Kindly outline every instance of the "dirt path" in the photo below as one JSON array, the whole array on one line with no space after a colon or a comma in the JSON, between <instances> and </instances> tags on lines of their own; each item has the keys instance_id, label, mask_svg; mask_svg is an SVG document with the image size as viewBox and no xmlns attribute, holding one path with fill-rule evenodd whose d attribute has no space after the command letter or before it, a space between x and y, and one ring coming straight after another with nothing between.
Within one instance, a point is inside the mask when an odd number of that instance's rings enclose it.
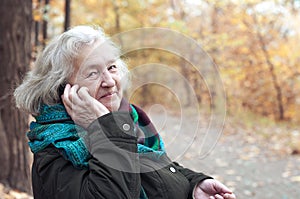
<instances>
[{"instance_id":1,"label":"dirt path","mask_svg":"<svg viewBox=\"0 0 300 199\"><path fill-rule=\"evenodd\" d=\"M207 132L207 128L200 128L196 134L194 128L197 124L190 120L188 123L184 122L180 123L180 118L172 117L167 117L163 114L153 114L152 112L151 117L158 127L165 141L167 151L171 157L185 166L195 170L203 172L213 176L224 183L235 191L237 198L242 199L250 198L253 199L300 199L300 156L279 156L268 150L259 143L256 142L255 138L251 139L242 130L230 135L222 134L217 142L213 131ZM204 156L202 155L209 150L212 150Z\"/></svg>"},{"instance_id":2,"label":"dirt path","mask_svg":"<svg viewBox=\"0 0 300 199\"><path fill-rule=\"evenodd\" d=\"M226 184L235 190L237 196L242 199L246 198L259 199L298 199L300 194L300 156L280 157L272 156L266 151L260 154L252 154L246 149L257 148L257 146L249 143L244 143L239 135L231 135L227 137L222 137L213 151L209 155L202 159L184 157L180 160L183 164L193 168L213 175Z\"/></svg>"}]
</instances>

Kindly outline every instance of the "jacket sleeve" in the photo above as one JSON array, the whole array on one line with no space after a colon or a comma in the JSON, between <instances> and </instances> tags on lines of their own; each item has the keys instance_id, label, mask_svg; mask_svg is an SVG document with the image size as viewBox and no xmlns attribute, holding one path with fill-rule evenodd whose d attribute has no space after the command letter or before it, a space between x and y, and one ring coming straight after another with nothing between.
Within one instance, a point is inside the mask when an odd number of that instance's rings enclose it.
<instances>
[{"instance_id":1,"label":"jacket sleeve","mask_svg":"<svg viewBox=\"0 0 300 199\"><path fill-rule=\"evenodd\" d=\"M89 161L89 169L80 170L73 167L71 163L65 160L60 156L52 161L44 162L42 160L38 167L38 174L43 181L43 189L48 191L50 198L64 199L67 198L77 199L92 198L139 198L141 182L138 167L137 140L134 134L133 123L127 112L116 112L105 115L99 118L90 125L88 129L87 144L92 157Z\"/></svg>"},{"instance_id":2,"label":"jacket sleeve","mask_svg":"<svg viewBox=\"0 0 300 199\"><path fill-rule=\"evenodd\" d=\"M192 199L193 197L193 191L196 185L200 182L206 179L211 179L213 178L202 173L193 171L187 168L185 168L178 163L177 162L173 162L175 165L177 170L183 174L188 180L190 183L189 196L188 198Z\"/></svg>"}]
</instances>

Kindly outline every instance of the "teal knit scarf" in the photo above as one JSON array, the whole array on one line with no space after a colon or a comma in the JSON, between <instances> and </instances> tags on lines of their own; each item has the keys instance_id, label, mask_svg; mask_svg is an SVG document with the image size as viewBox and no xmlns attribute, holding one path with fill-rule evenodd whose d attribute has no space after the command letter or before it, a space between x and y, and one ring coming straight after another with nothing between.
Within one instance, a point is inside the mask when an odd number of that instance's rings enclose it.
<instances>
[{"instance_id":1,"label":"teal knit scarf","mask_svg":"<svg viewBox=\"0 0 300 199\"><path fill-rule=\"evenodd\" d=\"M83 169L88 168L88 161L91 157L85 143L85 138L87 134L86 130L75 124L67 113L64 106L60 104L50 106L46 105L41 106L40 115L35 117L36 121L30 123L30 130L27 134L29 141L29 145L33 153L36 153L44 149L51 144L61 152L64 158L70 161L76 168ZM146 138L138 140L138 153L147 153L152 154L158 158L165 154L164 144L153 125L145 113L138 107L131 105L123 105L130 112L134 122L143 132ZM142 187L141 188L140 199L146 199L147 197ZM127 103L122 100L121 109L122 105Z\"/></svg>"}]
</instances>

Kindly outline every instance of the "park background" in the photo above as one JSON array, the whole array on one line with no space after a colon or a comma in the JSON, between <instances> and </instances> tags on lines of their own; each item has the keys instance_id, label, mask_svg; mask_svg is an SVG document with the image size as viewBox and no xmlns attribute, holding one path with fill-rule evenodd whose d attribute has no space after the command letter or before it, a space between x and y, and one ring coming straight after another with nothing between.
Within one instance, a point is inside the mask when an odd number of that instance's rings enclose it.
<instances>
[{"instance_id":1,"label":"park background","mask_svg":"<svg viewBox=\"0 0 300 199\"><path fill-rule=\"evenodd\" d=\"M101 26L109 36L138 28L153 27L170 29L191 38L203 48L218 69L226 95L226 116L221 136L212 152L205 157L197 158L197 142L193 143L179 159L185 165L212 175L226 184L236 192L238 198L260 198L297 199L300 193L300 111L300 25L300 0L223 0L217 1L205 0L95 0L5 0L0 5L1 16L0 39L1 94L0 137L1 152L0 177L0 198L24 198L29 197L19 191L30 192L30 172L29 167L31 159L25 134L28 128L28 115L18 112L13 104L12 91L20 82L26 71L30 69L37 55L52 37L75 25L88 24ZM196 106L189 96L187 85L168 76L170 81L180 89L180 93L171 92L161 84L148 84L135 90L131 99L134 103L151 110L153 118L163 132L163 136L168 137L168 131L176 130L176 119L180 118L181 109L189 110ZM179 56L166 51L155 49L144 49L128 53L125 57L130 70L145 63L156 63L165 64L184 76L188 86L192 87L202 118L208 120L215 106L210 89L207 85L207 80L202 78L194 67ZM172 143L169 149L171 154L181 153ZM165 118L160 118L162 111L171 110ZM151 77L152 71L145 69L142 74ZM155 74L159 78L167 77L163 72ZM180 102L177 95L185 96Z\"/></svg>"}]
</instances>

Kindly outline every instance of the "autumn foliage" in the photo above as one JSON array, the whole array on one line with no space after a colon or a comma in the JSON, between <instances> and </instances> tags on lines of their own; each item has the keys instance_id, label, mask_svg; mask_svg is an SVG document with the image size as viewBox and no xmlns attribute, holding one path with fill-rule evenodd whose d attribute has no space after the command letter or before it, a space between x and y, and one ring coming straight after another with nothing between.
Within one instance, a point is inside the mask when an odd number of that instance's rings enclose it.
<instances>
[{"instance_id":1,"label":"autumn foliage","mask_svg":"<svg viewBox=\"0 0 300 199\"><path fill-rule=\"evenodd\" d=\"M300 50L299 41L300 29L296 22L300 20L300 1L278 1L274 0L266 1L254 0L232 1L228 0L216 1L207 0L197 1L184 1L174 0L168 1L156 0L146 1L124 0L111 1L89 0L73 0L71 6L71 26L81 24L98 24L110 35L124 31L144 27L163 27L178 31L192 38L202 46L219 68L225 89L228 109L229 114L235 114L237 109L247 109L257 114L279 120L285 120L299 122L300 115L297 111L300 107ZM140 64L152 62L168 64L185 76L190 85L194 88L199 104L204 106L211 103L209 90L204 80L195 73L195 68L187 63L184 63L180 57L168 52L164 52L156 50L141 50L125 56L129 58L129 66L132 68ZM64 15L64 1L56 0L51 0L47 6L40 4L35 0L34 18L37 22L48 21L48 33L49 37L63 31ZM147 94L149 101L157 101L162 104L160 97L166 90L153 86L142 88L135 93L137 101L148 104L147 100L139 100L139 96ZM183 103L189 105L189 98ZM177 101L170 96L168 100ZM45 16L45 8L48 12ZM180 85L184 90L184 85Z\"/></svg>"}]
</instances>

